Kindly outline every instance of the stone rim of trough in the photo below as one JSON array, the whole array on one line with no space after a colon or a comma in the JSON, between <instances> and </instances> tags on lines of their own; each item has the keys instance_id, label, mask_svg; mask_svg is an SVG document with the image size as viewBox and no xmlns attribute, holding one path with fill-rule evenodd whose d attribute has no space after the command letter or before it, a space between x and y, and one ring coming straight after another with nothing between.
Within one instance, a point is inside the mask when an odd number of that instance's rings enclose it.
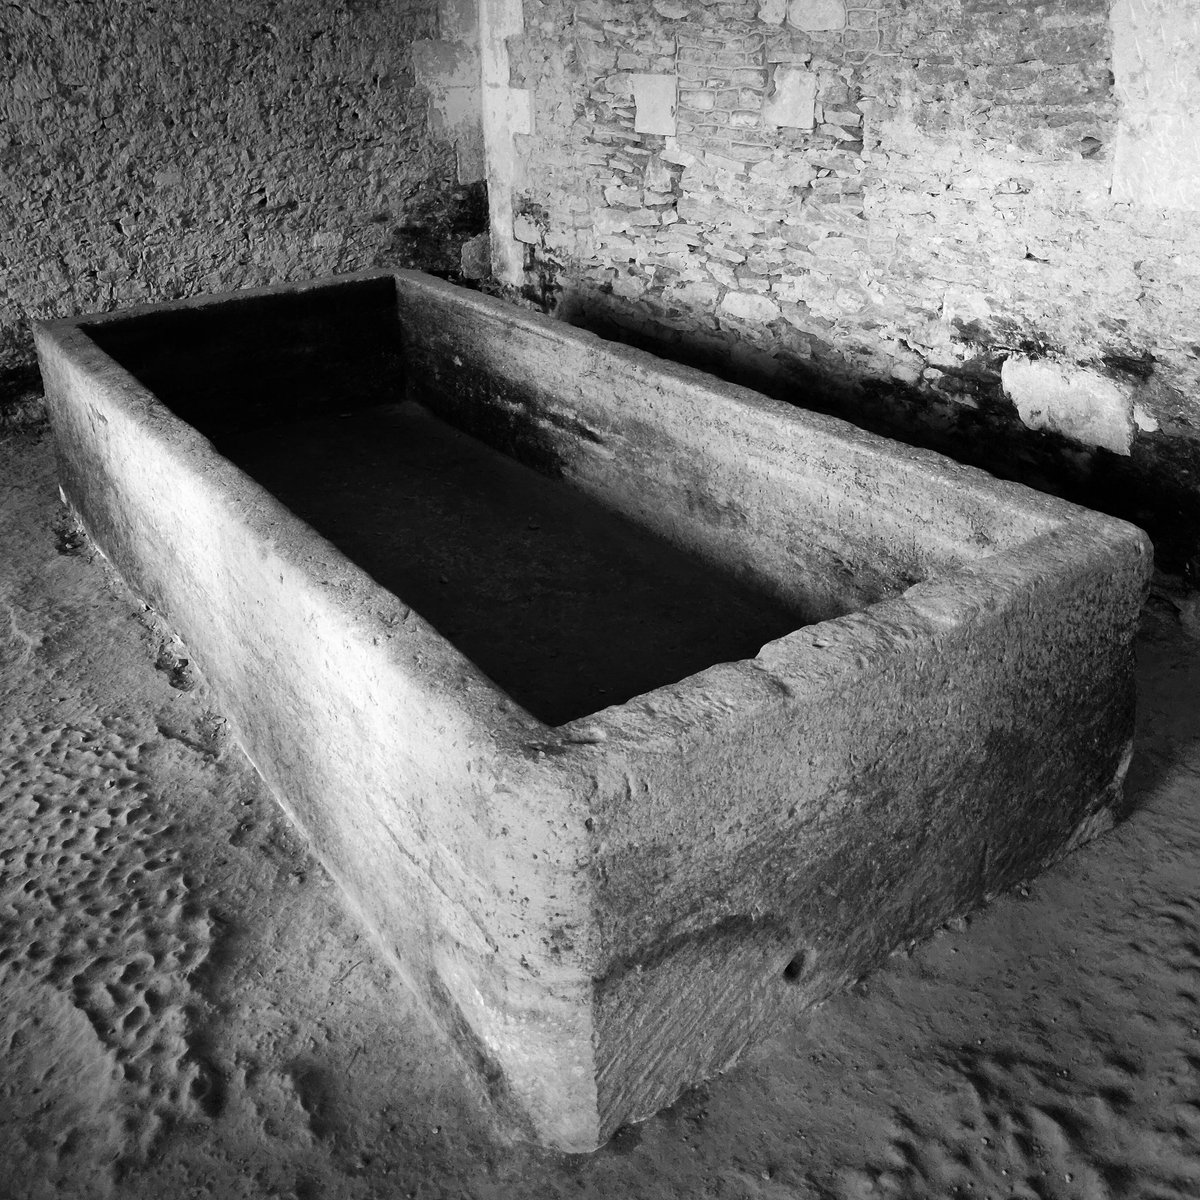
<instances>
[{"instance_id":1,"label":"stone rim of trough","mask_svg":"<svg viewBox=\"0 0 1200 1200\"><path fill-rule=\"evenodd\" d=\"M432 694L452 679L457 693L453 707L469 737L518 762L519 776L533 788L525 808L511 807L529 832L549 814L578 826L569 836L571 844L588 845L601 835L586 823L590 793L582 783L607 756L678 754L737 711L740 721L822 695L893 668L898 662L1022 603L1032 585L1095 576L1097 560L1142 558L1147 576L1152 548L1146 535L1135 527L943 457L871 434L834 417L803 411L691 368L630 348L418 273L371 271L36 324L38 341L57 350L55 370L85 373L104 389L106 401L127 415L217 501L297 572L310 577L317 561L320 583L339 592L338 619L348 635L376 643L390 671L404 672ZM454 293L460 301L590 347L595 346L786 421L797 421L832 441L887 459L905 472L996 497L1037 531L864 609L800 628L765 644L755 657L717 665L554 728L543 723L513 701L435 628L215 449L211 441L172 411L95 343L82 326L116 323L149 313L178 312L397 277ZM604 954L594 933L583 936L569 975L544 985L557 996L596 978ZM562 1146L585 1146L593 1136L552 1111L536 1115L543 1137ZM531 833L505 852L519 859L538 844ZM555 868L541 861L527 864L533 874L550 876ZM581 812L563 813L563 796L584 802Z\"/></svg>"},{"instance_id":2,"label":"stone rim of trough","mask_svg":"<svg viewBox=\"0 0 1200 1200\"><path fill-rule=\"evenodd\" d=\"M652 731L613 716L653 704L655 720L670 718L668 699L687 705L689 722L719 717L720 709L694 701L717 685L735 688L748 670L813 694L829 680L872 666L881 651L865 657L857 645L868 631L898 624L931 639L999 607L999 596L1015 597L1030 580L1046 573L1062 578L1065 563L1084 559L1083 546L1127 544L1131 534L1142 541L1142 553L1152 560L1153 545L1139 527L958 462L932 450L866 431L840 418L786 404L693 367L670 361L415 270L368 270L301 281L33 322L35 335L68 350L72 359L107 381L144 427L242 503L241 517L299 568L308 569L319 550L327 581L340 589L356 621L391 644L397 619L438 657L438 671L458 674L472 702L487 702L495 714L487 732L535 752L581 752L616 737L651 737ZM455 293L458 303L504 313L514 322L544 325L548 333L593 346L781 418L808 426L826 437L888 458L891 464L916 476L933 474L965 488L982 485L1021 514L1048 522L1050 528L1016 544L989 552L945 575L915 583L898 596L792 631L764 645L755 658L723 663L558 726L548 726L519 705L416 611L381 585L250 476L219 453L209 439L175 413L89 337L84 327L117 324L153 314L195 311L388 279L414 281L420 286ZM299 535L279 541L280 527L295 526Z\"/></svg>"}]
</instances>

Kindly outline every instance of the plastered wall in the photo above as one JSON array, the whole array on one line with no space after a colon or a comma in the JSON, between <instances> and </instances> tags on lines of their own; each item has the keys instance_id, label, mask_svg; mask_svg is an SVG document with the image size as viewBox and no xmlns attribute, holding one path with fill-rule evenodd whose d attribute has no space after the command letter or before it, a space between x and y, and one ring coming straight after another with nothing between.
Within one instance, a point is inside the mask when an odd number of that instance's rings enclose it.
<instances>
[{"instance_id":1,"label":"plastered wall","mask_svg":"<svg viewBox=\"0 0 1200 1200\"><path fill-rule=\"evenodd\" d=\"M0 5L0 407L11 411L38 390L27 320L387 264L424 266L448 274L457 270L462 242L486 228L477 80L474 3L407 0L161 0L153 5L110 0Z\"/></svg>"},{"instance_id":2,"label":"plastered wall","mask_svg":"<svg viewBox=\"0 0 1200 1200\"><path fill-rule=\"evenodd\" d=\"M514 240L522 244L524 293L570 320L613 331L799 401L817 404L1143 522L1176 566L1193 554L1200 524L1195 426L1200 419L1200 158L1195 135L1193 64L1200 47L1200 21L1188 0L787 0L524 0L524 31L507 41L512 83L533 95L533 132L515 134Z\"/></svg>"},{"instance_id":3,"label":"plastered wall","mask_svg":"<svg viewBox=\"0 0 1200 1200\"><path fill-rule=\"evenodd\" d=\"M1200 320L1200 154L1194 81L1200 18L1190 0L481 0L483 37L474 0L172 0L150 7L53 0L0 7L0 416L37 392L27 319L386 263L477 274L486 266L484 176L491 187L492 259L504 283L562 317L618 336L1140 521L1175 567L1200 551Z\"/></svg>"}]
</instances>

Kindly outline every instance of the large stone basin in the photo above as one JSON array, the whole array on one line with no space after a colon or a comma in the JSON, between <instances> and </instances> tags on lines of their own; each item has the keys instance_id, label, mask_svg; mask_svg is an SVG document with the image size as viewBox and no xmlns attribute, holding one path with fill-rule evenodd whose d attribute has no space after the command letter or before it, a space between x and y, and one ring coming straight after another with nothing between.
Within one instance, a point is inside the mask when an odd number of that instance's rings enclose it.
<instances>
[{"instance_id":1,"label":"large stone basin","mask_svg":"<svg viewBox=\"0 0 1200 1200\"><path fill-rule=\"evenodd\" d=\"M730 1064L770 1018L786 988L814 1003L867 973L890 953L1042 868L1120 816L1133 727L1132 639L1152 556L1138 529L414 272L348 277L41 324L36 331L66 500L115 569L175 628L216 693L241 745L343 890L348 904L527 1135L564 1150L588 1150Z\"/></svg>"}]
</instances>

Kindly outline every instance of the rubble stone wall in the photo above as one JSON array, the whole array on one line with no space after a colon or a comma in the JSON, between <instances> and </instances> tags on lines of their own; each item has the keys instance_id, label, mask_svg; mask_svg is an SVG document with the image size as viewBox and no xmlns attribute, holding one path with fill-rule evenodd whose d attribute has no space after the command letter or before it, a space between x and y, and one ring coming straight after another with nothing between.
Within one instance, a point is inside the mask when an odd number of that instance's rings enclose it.
<instances>
[{"instance_id":1,"label":"rubble stone wall","mask_svg":"<svg viewBox=\"0 0 1200 1200\"><path fill-rule=\"evenodd\" d=\"M1166 546L1182 521L1200 528L1195 424L1200 421L1200 256L1199 187L1113 187L1117 142L1151 155L1169 153L1158 112L1178 121L1188 110L1186 66L1200 49L1200 21L1182 0L771 0L525 0L525 31L508 44L514 86L533 90L534 132L513 139L522 170L513 233L526 244L525 294L569 320L606 330L806 403L814 403L1143 521ZM1200 176L1195 140L1181 139L1172 171ZM1177 81L1165 69L1183 54Z\"/></svg>"}]
</instances>

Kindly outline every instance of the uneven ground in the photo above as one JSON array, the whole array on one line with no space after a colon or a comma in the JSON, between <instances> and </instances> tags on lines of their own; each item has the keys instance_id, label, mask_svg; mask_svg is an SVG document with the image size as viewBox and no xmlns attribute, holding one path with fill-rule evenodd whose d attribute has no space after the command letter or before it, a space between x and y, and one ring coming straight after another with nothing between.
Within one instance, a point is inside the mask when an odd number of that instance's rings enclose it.
<instances>
[{"instance_id":1,"label":"uneven ground","mask_svg":"<svg viewBox=\"0 0 1200 1200\"><path fill-rule=\"evenodd\" d=\"M338 896L226 734L217 704L185 662L185 653L72 532L57 503L49 438L17 434L0 443L0 1197L353 1198L713 1197L762 1200L888 1197L1192 1198L1200 1194L1200 651L1195 610L1182 595L1152 598L1140 643L1141 743L1129 783L1139 810L1118 830L814 1012L781 1010L777 1031L735 1069L589 1157L553 1155L505 1140L447 1046L338 907Z\"/></svg>"}]
</instances>

